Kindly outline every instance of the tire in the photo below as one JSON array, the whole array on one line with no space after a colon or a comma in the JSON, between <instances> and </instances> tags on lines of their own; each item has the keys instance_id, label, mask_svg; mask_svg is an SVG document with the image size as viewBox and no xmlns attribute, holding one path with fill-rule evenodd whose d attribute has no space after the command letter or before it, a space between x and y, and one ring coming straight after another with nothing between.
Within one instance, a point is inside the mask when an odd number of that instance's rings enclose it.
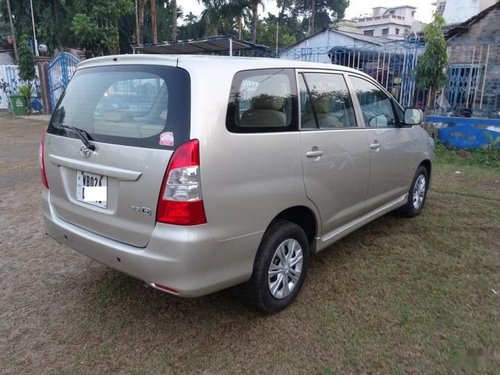
<instances>
[{"instance_id":1,"label":"tire","mask_svg":"<svg viewBox=\"0 0 500 375\"><path fill-rule=\"evenodd\" d=\"M400 209L399 213L406 217L412 218L420 214L424 206L427 193L428 187L429 182L428 173L425 167L419 166L417 170L414 178L410 187L408 195L408 200L407 204Z\"/></svg>"},{"instance_id":2,"label":"tire","mask_svg":"<svg viewBox=\"0 0 500 375\"><path fill-rule=\"evenodd\" d=\"M248 297L262 311L266 313L275 313L284 309L292 303L298 294L303 284L308 269L309 253L309 247L307 238L302 228L295 224L284 220L277 220L269 227L264 236L258 250L254 265L253 274L247 285ZM287 283L283 282L286 277Z\"/></svg>"}]
</instances>

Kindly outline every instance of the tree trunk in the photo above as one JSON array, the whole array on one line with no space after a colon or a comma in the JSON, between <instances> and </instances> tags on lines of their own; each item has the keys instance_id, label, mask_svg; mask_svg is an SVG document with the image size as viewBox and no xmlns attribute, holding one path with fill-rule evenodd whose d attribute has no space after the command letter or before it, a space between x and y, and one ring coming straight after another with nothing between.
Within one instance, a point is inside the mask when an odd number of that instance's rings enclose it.
<instances>
[{"instance_id":1,"label":"tree trunk","mask_svg":"<svg viewBox=\"0 0 500 375\"><path fill-rule=\"evenodd\" d=\"M15 31L12 20L12 15L11 11L10 0L7 0L7 9L9 18L9 22L12 36L13 46L15 61L17 64L19 60L18 54L15 33Z\"/></svg>"},{"instance_id":2,"label":"tree trunk","mask_svg":"<svg viewBox=\"0 0 500 375\"><path fill-rule=\"evenodd\" d=\"M429 108L432 108L431 103L432 88L429 88L428 96L426 105L425 112L429 111Z\"/></svg>"},{"instance_id":3,"label":"tree trunk","mask_svg":"<svg viewBox=\"0 0 500 375\"><path fill-rule=\"evenodd\" d=\"M143 44L143 36L144 16L144 10L147 0L137 0L138 2L138 7L137 28L137 45L142 46Z\"/></svg>"},{"instance_id":4,"label":"tree trunk","mask_svg":"<svg viewBox=\"0 0 500 375\"><path fill-rule=\"evenodd\" d=\"M316 6L316 2L315 0L311 0L311 20L310 18L311 23L310 34L314 34L315 30L315 22Z\"/></svg>"},{"instance_id":5,"label":"tree trunk","mask_svg":"<svg viewBox=\"0 0 500 375\"><path fill-rule=\"evenodd\" d=\"M256 44L257 38L257 31L258 11L258 1L253 1L251 2L252 22L252 26L251 24L252 32L252 42Z\"/></svg>"},{"instance_id":6,"label":"tree trunk","mask_svg":"<svg viewBox=\"0 0 500 375\"><path fill-rule=\"evenodd\" d=\"M242 16L237 16L236 20L237 24L238 34L238 39L242 40L241 39L242 31Z\"/></svg>"},{"instance_id":7,"label":"tree trunk","mask_svg":"<svg viewBox=\"0 0 500 375\"><path fill-rule=\"evenodd\" d=\"M158 40L157 33L157 13L156 0L150 0L151 14L152 42L154 44L156 44Z\"/></svg>"},{"instance_id":8,"label":"tree trunk","mask_svg":"<svg viewBox=\"0 0 500 375\"><path fill-rule=\"evenodd\" d=\"M172 43L175 43L177 39L177 7L176 0L171 0L170 7L171 5L172 19L172 27L171 32L172 30L172 35L171 40L172 38Z\"/></svg>"}]
</instances>

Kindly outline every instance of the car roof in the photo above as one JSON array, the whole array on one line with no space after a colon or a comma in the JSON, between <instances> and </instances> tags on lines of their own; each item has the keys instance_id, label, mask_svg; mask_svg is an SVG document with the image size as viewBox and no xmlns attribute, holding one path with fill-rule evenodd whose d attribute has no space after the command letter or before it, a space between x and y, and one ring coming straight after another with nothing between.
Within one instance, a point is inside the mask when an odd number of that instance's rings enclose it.
<instances>
[{"instance_id":1,"label":"car roof","mask_svg":"<svg viewBox=\"0 0 500 375\"><path fill-rule=\"evenodd\" d=\"M343 66L333 64L308 62L296 60L278 59L274 58L226 56L188 55L167 55L145 54L137 54L135 55L114 55L94 58L81 62L78 66L79 69L95 66L112 65L128 65L132 64L177 66L187 70L196 69L203 69L209 72L215 67L224 69L230 71L237 71L253 69L286 68L306 69L341 70L347 72L353 72L365 74L357 70Z\"/></svg>"}]
</instances>

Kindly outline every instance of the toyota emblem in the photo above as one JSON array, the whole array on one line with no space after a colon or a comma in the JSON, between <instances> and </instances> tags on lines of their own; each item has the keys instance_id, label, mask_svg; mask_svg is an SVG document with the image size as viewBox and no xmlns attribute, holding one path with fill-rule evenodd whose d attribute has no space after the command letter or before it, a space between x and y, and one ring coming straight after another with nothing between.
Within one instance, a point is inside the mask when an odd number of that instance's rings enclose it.
<instances>
[{"instance_id":1,"label":"toyota emblem","mask_svg":"<svg viewBox=\"0 0 500 375\"><path fill-rule=\"evenodd\" d=\"M87 146L83 145L80 149L80 153L83 158L89 158L92 152Z\"/></svg>"}]
</instances>

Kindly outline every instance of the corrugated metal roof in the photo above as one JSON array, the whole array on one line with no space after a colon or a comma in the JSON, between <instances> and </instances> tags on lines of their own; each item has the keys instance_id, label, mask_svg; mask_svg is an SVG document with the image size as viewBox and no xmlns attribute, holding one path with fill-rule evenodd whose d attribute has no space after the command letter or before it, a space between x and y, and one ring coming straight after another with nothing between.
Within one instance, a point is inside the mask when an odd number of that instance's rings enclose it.
<instances>
[{"instance_id":1,"label":"corrugated metal roof","mask_svg":"<svg viewBox=\"0 0 500 375\"><path fill-rule=\"evenodd\" d=\"M212 37L200 40L182 41L174 43L165 43L150 45L146 45L142 47L135 47L135 50L147 54L205 54L229 52L232 44L232 51L257 50L265 50L270 48L267 46L240 40L230 36L221 36L219 37Z\"/></svg>"}]
</instances>

